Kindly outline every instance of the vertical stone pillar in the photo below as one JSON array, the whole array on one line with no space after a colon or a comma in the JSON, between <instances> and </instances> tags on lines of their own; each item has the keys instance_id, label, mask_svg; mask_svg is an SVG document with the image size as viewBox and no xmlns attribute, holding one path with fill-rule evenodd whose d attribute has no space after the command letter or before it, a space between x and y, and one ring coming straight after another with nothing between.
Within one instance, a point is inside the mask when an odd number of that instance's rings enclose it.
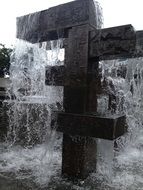
<instances>
[{"instance_id":1,"label":"vertical stone pillar","mask_svg":"<svg viewBox=\"0 0 143 190\"><path fill-rule=\"evenodd\" d=\"M90 101L90 98L88 98L88 80L87 82L88 76L87 77L88 67L88 48L89 28L89 24L75 27L69 30L68 42L65 51L65 64L66 72L64 92L64 107L66 113L76 113L81 114L86 113L87 109L87 100ZM82 179L86 178L89 174L91 172L96 169L96 143L94 139L89 137L73 136L64 133L63 137L63 141L62 164L62 174L67 177L71 179ZM91 98L92 102L94 100ZM96 110L96 105L94 109ZM96 97L95 100L96 102ZM93 107L92 110L93 112Z\"/></svg>"}]
</instances>

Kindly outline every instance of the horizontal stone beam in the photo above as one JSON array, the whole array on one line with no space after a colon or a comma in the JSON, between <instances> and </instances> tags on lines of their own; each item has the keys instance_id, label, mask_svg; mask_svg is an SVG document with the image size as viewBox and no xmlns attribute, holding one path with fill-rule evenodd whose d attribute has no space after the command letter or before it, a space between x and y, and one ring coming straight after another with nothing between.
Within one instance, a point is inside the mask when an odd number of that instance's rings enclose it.
<instances>
[{"instance_id":1,"label":"horizontal stone beam","mask_svg":"<svg viewBox=\"0 0 143 190\"><path fill-rule=\"evenodd\" d=\"M124 116L116 116L102 117L94 115L82 115L78 114L62 113L58 113L57 116L57 130L64 133L64 134L73 135L77 135L82 136L99 138L104 139L113 140L119 137L124 134L127 130L126 117Z\"/></svg>"},{"instance_id":2,"label":"horizontal stone beam","mask_svg":"<svg viewBox=\"0 0 143 190\"><path fill-rule=\"evenodd\" d=\"M93 31L90 33L89 52L89 59L102 60L106 60L121 58L131 58L142 57L143 55L143 31L137 31L136 33L131 25L124 25L126 26L121 26L110 28L99 30L98 32ZM52 67L47 67L46 72L46 85L65 86L66 86L68 82L67 78L65 82L66 70L63 66L54 66ZM74 82L74 76L71 76ZM91 74L87 73L88 77Z\"/></svg>"},{"instance_id":3,"label":"horizontal stone beam","mask_svg":"<svg viewBox=\"0 0 143 190\"><path fill-rule=\"evenodd\" d=\"M50 8L49 9L19 17L17 19L17 35L16 35L18 39L22 39L28 41L32 43L37 43L43 41L53 40L58 38L61 37L67 37L67 29L77 25L88 24L95 26L96 26L96 11L95 4L93 0L78 0L76 1L75 1L64 4Z\"/></svg>"},{"instance_id":4,"label":"horizontal stone beam","mask_svg":"<svg viewBox=\"0 0 143 190\"><path fill-rule=\"evenodd\" d=\"M74 74L73 75L70 69L71 74L66 77L67 75L66 71L66 67L63 65L59 66L48 66L46 67L45 78L45 84L51 86L77 86L79 87L84 86L84 88L87 88L88 85L86 83L82 85L78 83L78 80ZM88 77L92 77L93 73L89 73L87 70L87 73ZM69 81L72 81L72 85L69 85ZM79 76L83 78L87 76L84 75L83 76ZM69 76L69 80L68 78Z\"/></svg>"},{"instance_id":5,"label":"horizontal stone beam","mask_svg":"<svg viewBox=\"0 0 143 190\"><path fill-rule=\"evenodd\" d=\"M136 33L133 28L132 25L122 25L124 26L119 26L115 27L107 28L100 30L95 30L91 32L90 33L90 42L89 47L90 45L90 51L89 56L90 58L94 58L98 57L100 61L101 60L110 59L125 58L134 57L136 53Z\"/></svg>"}]
</instances>

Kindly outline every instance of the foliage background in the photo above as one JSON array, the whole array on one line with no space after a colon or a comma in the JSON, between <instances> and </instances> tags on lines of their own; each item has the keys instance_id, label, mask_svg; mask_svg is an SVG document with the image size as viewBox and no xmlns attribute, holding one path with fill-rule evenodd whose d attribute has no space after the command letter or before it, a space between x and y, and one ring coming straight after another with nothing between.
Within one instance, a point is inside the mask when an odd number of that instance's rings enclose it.
<instances>
[{"instance_id":1,"label":"foliage background","mask_svg":"<svg viewBox=\"0 0 143 190\"><path fill-rule=\"evenodd\" d=\"M0 45L0 77L4 77L4 75L9 73L10 61L10 57L12 50L11 48L6 48L5 45L1 44Z\"/></svg>"}]
</instances>

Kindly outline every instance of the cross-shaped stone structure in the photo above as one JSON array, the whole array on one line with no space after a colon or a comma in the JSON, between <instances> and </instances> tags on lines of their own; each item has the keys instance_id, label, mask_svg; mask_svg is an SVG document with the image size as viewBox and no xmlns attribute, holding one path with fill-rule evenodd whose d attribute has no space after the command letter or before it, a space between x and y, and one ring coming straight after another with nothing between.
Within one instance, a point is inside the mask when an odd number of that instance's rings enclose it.
<instances>
[{"instance_id":1,"label":"cross-shaped stone structure","mask_svg":"<svg viewBox=\"0 0 143 190\"><path fill-rule=\"evenodd\" d=\"M72 179L78 178L83 179L87 177L90 173L96 169L96 142L92 137L104 139L114 140L125 133L127 130L126 119L125 115L118 116L104 117L97 116L97 96L103 92L100 84L99 69L99 61L113 59L138 57L143 55L143 50L142 46L143 38L143 31L135 31L131 25L126 25L102 29L97 29L97 14L94 0L78 0L64 4L42 11L20 17L17 18L17 38L25 40L32 43L36 43L64 38L65 57L64 66L49 66L46 72L46 85L64 86L64 112L57 113L57 130L63 132L62 167L62 174ZM81 137L76 141L73 140L77 135Z\"/></svg>"}]
</instances>

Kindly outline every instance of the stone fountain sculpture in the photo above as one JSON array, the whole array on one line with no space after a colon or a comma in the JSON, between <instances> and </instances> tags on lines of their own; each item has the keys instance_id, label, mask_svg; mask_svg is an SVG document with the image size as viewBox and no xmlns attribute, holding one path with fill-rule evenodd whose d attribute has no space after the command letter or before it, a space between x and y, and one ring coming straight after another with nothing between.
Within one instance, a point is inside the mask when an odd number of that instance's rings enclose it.
<instances>
[{"instance_id":1,"label":"stone fountain sculpture","mask_svg":"<svg viewBox=\"0 0 143 190\"><path fill-rule=\"evenodd\" d=\"M123 113L122 115L100 116L97 114L98 98L98 94L102 94L104 90L101 85L101 80L99 72L99 61L113 59L138 57L143 55L143 48L142 44L143 35L143 31L135 31L132 25L126 25L109 28L101 29L98 28L96 7L93 0L78 0L61 5L42 11L20 17L17 18L17 38L33 43L38 43L46 41L55 40L62 38L64 39L65 57L64 66L49 66L46 72L46 85L64 86L64 112L57 113L57 131L63 132L62 159L62 175L66 176L71 179L85 179L90 173L96 169L96 142L93 138L99 138L103 139L114 140L120 136L127 132L126 117ZM112 97L110 97L109 108L112 108ZM72 140L77 136L80 137L77 141ZM117 100L115 96L113 100Z\"/></svg>"}]
</instances>

